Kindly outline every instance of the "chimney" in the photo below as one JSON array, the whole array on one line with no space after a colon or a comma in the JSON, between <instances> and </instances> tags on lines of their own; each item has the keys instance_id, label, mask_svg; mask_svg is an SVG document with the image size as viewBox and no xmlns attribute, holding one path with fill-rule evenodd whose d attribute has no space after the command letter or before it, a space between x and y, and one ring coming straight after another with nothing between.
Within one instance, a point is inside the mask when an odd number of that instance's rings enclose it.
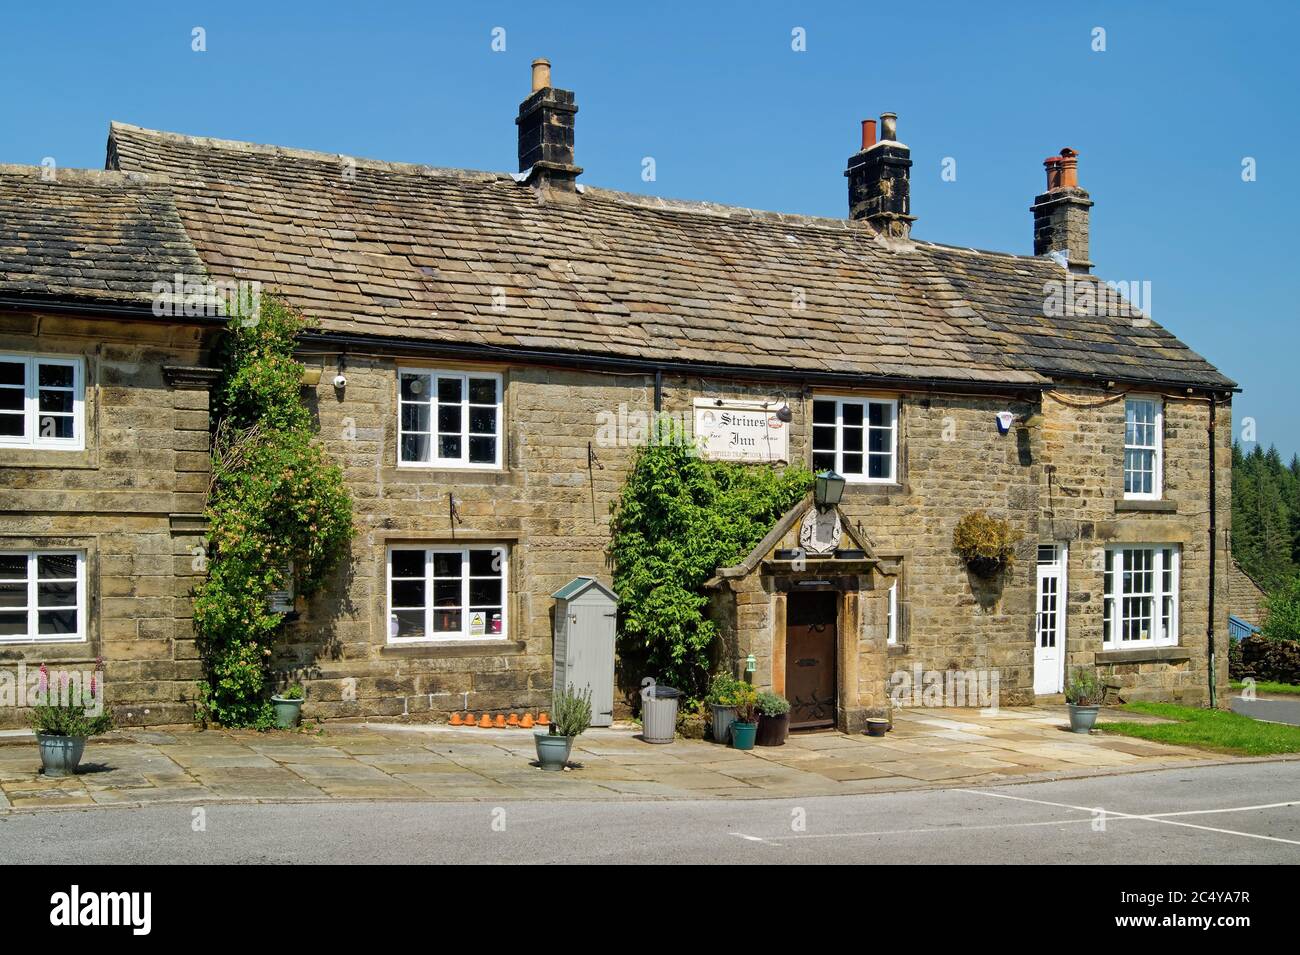
<instances>
[{"instance_id":1,"label":"chimney","mask_svg":"<svg viewBox=\"0 0 1300 955\"><path fill-rule=\"evenodd\" d=\"M1047 190L1035 198L1031 211L1034 215L1034 255L1058 253L1064 257L1071 273L1088 274L1093 264L1089 259L1089 209L1093 204L1087 192L1079 187L1077 174L1078 152L1067 147L1057 156L1048 157L1044 162L1047 175Z\"/></svg>"},{"instance_id":2,"label":"chimney","mask_svg":"<svg viewBox=\"0 0 1300 955\"><path fill-rule=\"evenodd\" d=\"M897 116L893 113L883 113L880 118L880 141L876 140L876 121L864 120L862 124L862 149L849 159L845 175L848 179L850 219L865 219L879 234L892 238L908 238L914 217L910 215L909 169L912 164L909 147L897 141Z\"/></svg>"},{"instance_id":3,"label":"chimney","mask_svg":"<svg viewBox=\"0 0 1300 955\"><path fill-rule=\"evenodd\" d=\"M551 87L550 62L544 58L532 62L532 92L520 105L517 119L519 172L528 172L527 182L567 191L573 191L576 177L583 171L574 164L574 130L576 109L573 92Z\"/></svg>"}]
</instances>

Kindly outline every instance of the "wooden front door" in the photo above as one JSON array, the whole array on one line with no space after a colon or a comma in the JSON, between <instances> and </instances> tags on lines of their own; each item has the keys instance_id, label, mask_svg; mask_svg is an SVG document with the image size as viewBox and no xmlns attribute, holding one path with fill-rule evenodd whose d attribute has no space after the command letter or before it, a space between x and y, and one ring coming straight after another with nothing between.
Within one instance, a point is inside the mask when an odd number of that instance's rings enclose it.
<instances>
[{"instance_id":1,"label":"wooden front door","mask_svg":"<svg viewBox=\"0 0 1300 955\"><path fill-rule=\"evenodd\" d=\"M791 729L834 726L836 722L837 681L836 677L838 592L817 592L790 593L787 602L786 638L786 694L791 704L790 725Z\"/></svg>"}]
</instances>

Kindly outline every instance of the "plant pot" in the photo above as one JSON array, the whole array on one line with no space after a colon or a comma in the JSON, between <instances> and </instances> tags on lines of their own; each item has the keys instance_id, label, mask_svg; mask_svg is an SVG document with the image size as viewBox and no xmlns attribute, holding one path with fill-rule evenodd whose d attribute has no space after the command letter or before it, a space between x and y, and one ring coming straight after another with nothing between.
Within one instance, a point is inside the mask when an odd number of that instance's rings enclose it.
<instances>
[{"instance_id":1,"label":"plant pot","mask_svg":"<svg viewBox=\"0 0 1300 955\"><path fill-rule=\"evenodd\" d=\"M774 554L774 559L780 561L795 560L800 557L800 549L777 549Z\"/></svg>"},{"instance_id":2,"label":"plant pot","mask_svg":"<svg viewBox=\"0 0 1300 955\"><path fill-rule=\"evenodd\" d=\"M1096 721L1100 709L1100 705L1084 705L1068 704L1071 732L1085 734L1090 732Z\"/></svg>"},{"instance_id":3,"label":"plant pot","mask_svg":"<svg viewBox=\"0 0 1300 955\"><path fill-rule=\"evenodd\" d=\"M1005 570L1006 563L1005 559L978 556L969 559L967 565L970 571L981 578L993 578Z\"/></svg>"},{"instance_id":4,"label":"plant pot","mask_svg":"<svg viewBox=\"0 0 1300 955\"><path fill-rule=\"evenodd\" d=\"M548 771L562 771L567 763L570 755L574 737L538 733L534 736L538 760L541 769Z\"/></svg>"},{"instance_id":5,"label":"plant pot","mask_svg":"<svg viewBox=\"0 0 1300 955\"><path fill-rule=\"evenodd\" d=\"M838 560L864 560L866 556L864 549L847 548L843 549L836 549L834 552L834 558Z\"/></svg>"},{"instance_id":6,"label":"plant pot","mask_svg":"<svg viewBox=\"0 0 1300 955\"><path fill-rule=\"evenodd\" d=\"M295 699L276 696L272 696L271 700L274 708L277 728L288 729L298 726L301 716L301 710L304 700L300 698Z\"/></svg>"},{"instance_id":7,"label":"plant pot","mask_svg":"<svg viewBox=\"0 0 1300 955\"><path fill-rule=\"evenodd\" d=\"M730 726L732 746L739 750L750 750L754 748L758 724L733 721Z\"/></svg>"},{"instance_id":8,"label":"plant pot","mask_svg":"<svg viewBox=\"0 0 1300 955\"><path fill-rule=\"evenodd\" d=\"M788 735L789 723L789 712L783 714L772 716L760 714L755 742L759 746L779 746L785 743Z\"/></svg>"},{"instance_id":9,"label":"plant pot","mask_svg":"<svg viewBox=\"0 0 1300 955\"><path fill-rule=\"evenodd\" d=\"M725 706L718 704L711 704L712 719L711 726L711 732L712 738L715 742L724 743L728 741L730 728L735 721L736 711L735 706Z\"/></svg>"},{"instance_id":10,"label":"plant pot","mask_svg":"<svg viewBox=\"0 0 1300 955\"><path fill-rule=\"evenodd\" d=\"M36 733L42 762L42 773L49 777L64 777L74 775L82 757L87 737L64 736L45 733Z\"/></svg>"},{"instance_id":11,"label":"plant pot","mask_svg":"<svg viewBox=\"0 0 1300 955\"><path fill-rule=\"evenodd\" d=\"M883 737L890 730L891 726L890 720L879 718L867 718L866 729L867 735L874 737Z\"/></svg>"}]
</instances>

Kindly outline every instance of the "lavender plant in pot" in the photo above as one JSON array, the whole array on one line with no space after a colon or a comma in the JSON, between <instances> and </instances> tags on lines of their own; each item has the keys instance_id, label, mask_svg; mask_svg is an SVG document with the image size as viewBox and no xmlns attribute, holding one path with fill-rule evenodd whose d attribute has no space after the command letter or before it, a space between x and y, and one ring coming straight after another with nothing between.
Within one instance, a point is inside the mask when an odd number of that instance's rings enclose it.
<instances>
[{"instance_id":1,"label":"lavender plant in pot","mask_svg":"<svg viewBox=\"0 0 1300 955\"><path fill-rule=\"evenodd\" d=\"M1094 727L1105 692L1105 686L1091 667L1079 667L1074 670L1065 693L1070 719L1070 728L1072 732L1086 734Z\"/></svg>"},{"instance_id":2,"label":"lavender plant in pot","mask_svg":"<svg viewBox=\"0 0 1300 955\"><path fill-rule=\"evenodd\" d=\"M783 696L772 692L761 692L758 696L758 724L756 736L756 746L779 746L785 743L788 735L790 704Z\"/></svg>"},{"instance_id":3,"label":"lavender plant in pot","mask_svg":"<svg viewBox=\"0 0 1300 955\"><path fill-rule=\"evenodd\" d=\"M60 674L57 680L51 682L46 665L40 666L37 702L32 710L31 721L36 734L42 762L42 771L46 776L61 777L75 774L88 738L108 731L112 726L111 716L104 712L102 690L99 686L98 672L92 674L88 688L84 688L65 674Z\"/></svg>"},{"instance_id":4,"label":"lavender plant in pot","mask_svg":"<svg viewBox=\"0 0 1300 955\"><path fill-rule=\"evenodd\" d=\"M553 703L553 718L548 733L536 733L534 737L538 762L541 769L549 771L562 771L568 762L574 739L589 728L592 716L590 688L578 691L571 685L563 692L555 696Z\"/></svg>"}]
</instances>

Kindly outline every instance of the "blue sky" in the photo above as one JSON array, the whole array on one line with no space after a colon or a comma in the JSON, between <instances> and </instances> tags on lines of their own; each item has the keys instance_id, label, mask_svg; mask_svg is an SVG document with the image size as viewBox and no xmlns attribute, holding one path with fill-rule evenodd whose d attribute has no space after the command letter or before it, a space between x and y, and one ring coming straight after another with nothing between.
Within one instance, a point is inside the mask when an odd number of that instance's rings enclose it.
<instances>
[{"instance_id":1,"label":"blue sky","mask_svg":"<svg viewBox=\"0 0 1300 955\"><path fill-rule=\"evenodd\" d=\"M1293 3L794 3L405 3L78 3L9 5L0 37L0 162L101 168L110 119L170 130L436 165L514 171L516 105L528 92L530 60L550 58L555 83L578 94L577 157L589 184L815 215L846 215L845 161L856 147L861 119L897 111L900 137L912 147L914 233L923 239L1017 252L1032 252L1030 202L1043 185L1042 159L1068 145L1080 150L1080 183L1092 193L1092 257L1103 278L1151 282L1153 316L1243 385L1234 414L1255 419L1259 441L1290 455L1300 449L1296 242L1300 205L1294 40L1300 19ZM956 181L941 180L943 158L956 159ZM642 181L642 159L655 158L656 181ZM194 27L206 31L206 52L191 50ZM1241 179L1246 156L1256 160L1256 181ZM491 49L495 27L505 29L505 52ZM792 50L793 29L806 33L806 51ZM1105 52L1092 50L1096 27L1105 29Z\"/></svg>"}]
</instances>

